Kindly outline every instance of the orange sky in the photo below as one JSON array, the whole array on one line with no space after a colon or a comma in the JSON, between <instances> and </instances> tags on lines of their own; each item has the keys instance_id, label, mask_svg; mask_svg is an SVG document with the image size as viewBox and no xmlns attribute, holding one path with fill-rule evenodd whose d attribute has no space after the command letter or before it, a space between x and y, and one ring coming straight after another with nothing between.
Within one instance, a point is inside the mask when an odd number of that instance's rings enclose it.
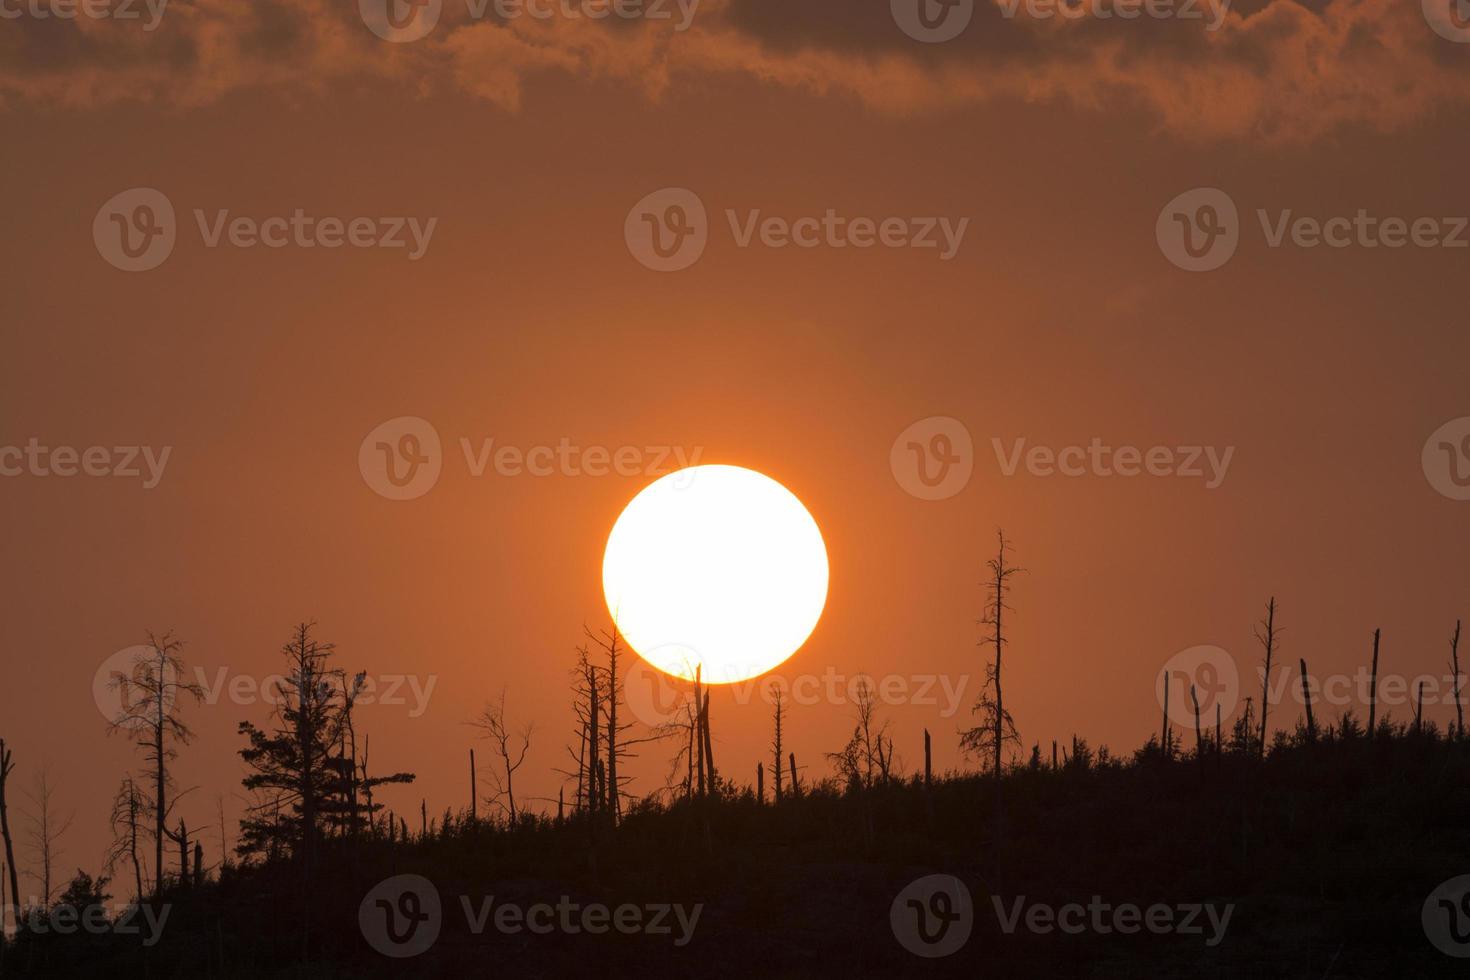
<instances>
[{"instance_id":1,"label":"orange sky","mask_svg":"<svg viewBox=\"0 0 1470 980\"><path fill-rule=\"evenodd\" d=\"M800 496L824 530L832 589L823 622L782 674L941 676L973 698L981 676L979 581L999 524L1014 538L1020 565L1006 693L1025 745L1078 734L1130 751L1159 726L1153 679L1176 651L1214 643L1253 668L1252 624L1277 595L1287 663L1306 656L1315 674L1354 670L1382 627L1386 671L1443 674L1455 617L1467 615L1466 507L1434 491L1419 460L1430 432L1469 411L1462 291L1466 250L1269 247L1254 214L1452 216L1470 213L1463 177L1466 46L1437 37L1410 3L1237 4L1225 29L1203 42L1179 24L1047 26L996 21L983 3L967 36L922 47L896 32L885 4L706 2L688 33L626 25L466 23L458 6L425 41L390 46L327 4L173 2L154 33L110 23L0 23L4 210L0 445L173 447L157 488L123 478L0 477L11 569L0 618L9 669L0 692L0 733L14 749L20 789L43 762L77 824L63 843L67 864L96 869L106 837L105 804L132 756L124 739L106 737L91 685L104 659L153 630L176 629L207 675L269 676L294 622L314 618L346 667L435 684L421 716L408 705L366 708L375 770L416 769L419 783L389 793L399 812L466 804L467 722L504 684L512 717L539 724L520 786L553 798L572 732L566 680L583 625L604 625L599 568L607 530L648 477L470 475L458 444L676 446L768 473ZM726 213L969 218L963 245L950 262L923 250L738 247ZM438 218L428 250L206 248L192 211L267 218L301 208L310 215ZM1235 447L1226 480L1003 475L990 440L1030 444ZM1221 270L1187 274L1161 255L1154 226L1166 201L1194 187L1221 187L1241 210L1240 249ZM660 275L634 261L622 233L630 207L666 186L692 189L710 211L709 247L690 269ZM104 201L133 186L163 191L179 214L177 247L158 269L125 274L99 257L91 226ZM430 420L446 447L439 484L415 501L384 500L358 471L358 445L375 426L402 415ZM961 419L975 440L974 476L958 495L931 503L905 493L889 467L894 438L930 415ZM198 737L177 767L191 825L214 821L214 796L239 791L237 723L269 712L224 701L187 710ZM715 755L728 775L750 781L768 735L766 706L715 695ZM812 778L845 739L851 706L821 702L793 712L787 739ZM934 732L937 766L967 765L940 705L888 706L905 765L922 764L921 728ZM633 793L659 787L672 747L645 747Z\"/></svg>"}]
</instances>

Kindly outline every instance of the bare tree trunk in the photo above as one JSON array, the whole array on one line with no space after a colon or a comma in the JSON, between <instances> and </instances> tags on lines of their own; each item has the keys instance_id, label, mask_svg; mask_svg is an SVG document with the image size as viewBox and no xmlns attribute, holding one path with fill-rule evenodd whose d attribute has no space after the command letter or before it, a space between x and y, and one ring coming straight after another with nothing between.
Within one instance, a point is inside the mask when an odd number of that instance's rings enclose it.
<instances>
[{"instance_id":1,"label":"bare tree trunk","mask_svg":"<svg viewBox=\"0 0 1470 980\"><path fill-rule=\"evenodd\" d=\"M609 805L609 815L613 827L617 826L620 813L620 795L618 775L618 755L617 746L618 726L617 722L618 686L617 664L618 656L618 629L614 621L610 642L607 646L609 683L608 688L608 718L607 735L608 747L607 762Z\"/></svg>"},{"instance_id":2,"label":"bare tree trunk","mask_svg":"<svg viewBox=\"0 0 1470 980\"><path fill-rule=\"evenodd\" d=\"M801 790L798 778L796 762L794 752L790 752L788 757L789 761L791 790L794 798L799 799L801 795Z\"/></svg>"},{"instance_id":3,"label":"bare tree trunk","mask_svg":"<svg viewBox=\"0 0 1470 980\"><path fill-rule=\"evenodd\" d=\"M1376 693L1379 657L1380 635L1381 631L1375 628L1371 679L1370 684L1368 734L1369 740L1373 739L1376 726Z\"/></svg>"},{"instance_id":4,"label":"bare tree trunk","mask_svg":"<svg viewBox=\"0 0 1470 980\"><path fill-rule=\"evenodd\" d=\"M473 748L469 749L471 794L471 823L477 823L477 779L475 753Z\"/></svg>"},{"instance_id":5,"label":"bare tree trunk","mask_svg":"<svg viewBox=\"0 0 1470 980\"><path fill-rule=\"evenodd\" d=\"M1309 687L1307 668L1304 658L1299 658L1301 675L1301 683L1305 708L1308 744L1316 744L1316 728Z\"/></svg>"},{"instance_id":6,"label":"bare tree trunk","mask_svg":"<svg viewBox=\"0 0 1470 980\"><path fill-rule=\"evenodd\" d=\"M702 687L701 681L702 665L696 665L696 673L694 683L695 746L697 755L697 780L698 796L702 798L706 795L705 763L704 758L705 741L703 737L703 727L704 721Z\"/></svg>"},{"instance_id":7,"label":"bare tree trunk","mask_svg":"<svg viewBox=\"0 0 1470 980\"><path fill-rule=\"evenodd\" d=\"M763 763L758 762L757 767L757 779L756 783L757 791L757 804L764 805L764 768Z\"/></svg>"},{"instance_id":8,"label":"bare tree trunk","mask_svg":"<svg viewBox=\"0 0 1470 980\"><path fill-rule=\"evenodd\" d=\"M588 811L595 824L595 817L600 807L600 794L598 784L598 774L600 770L600 713L601 709L598 686L595 671L589 667L588 675L590 696L588 745L590 752L588 763L589 790L588 799Z\"/></svg>"},{"instance_id":9,"label":"bare tree trunk","mask_svg":"<svg viewBox=\"0 0 1470 980\"><path fill-rule=\"evenodd\" d=\"M783 728L783 709L781 691L777 688L774 693L774 730L773 755L774 765L773 769L774 781L775 801L779 804L783 797L783 752L782 748Z\"/></svg>"},{"instance_id":10,"label":"bare tree trunk","mask_svg":"<svg viewBox=\"0 0 1470 980\"><path fill-rule=\"evenodd\" d=\"M707 771L707 786L711 795L717 793L717 783L715 761L713 756L710 723L710 693L706 687L702 712L703 722L702 726L704 743L704 755Z\"/></svg>"},{"instance_id":11,"label":"bare tree trunk","mask_svg":"<svg viewBox=\"0 0 1470 980\"><path fill-rule=\"evenodd\" d=\"M1197 746L1197 759L1203 759L1203 748L1200 709L1195 685L1191 683L1190 691L1193 707L1196 726Z\"/></svg>"},{"instance_id":12,"label":"bare tree trunk","mask_svg":"<svg viewBox=\"0 0 1470 980\"><path fill-rule=\"evenodd\" d=\"M1422 721L1423 693L1424 681L1419 681L1415 713L1414 731L1417 736L1422 733Z\"/></svg>"},{"instance_id":13,"label":"bare tree trunk","mask_svg":"<svg viewBox=\"0 0 1470 980\"><path fill-rule=\"evenodd\" d=\"M163 697L158 697L154 730L154 742L153 749L156 761L155 786L155 896L161 895L163 889L164 841L167 834L165 825L166 817L165 797L166 793L166 758L164 748L165 707Z\"/></svg>"},{"instance_id":14,"label":"bare tree trunk","mask_svg":"<svg viewBox=\"0 0 1470 980\"><path fill-rule=\"evenodd\" d=\"M1260 742L1258 749L1258 758L1264 759L1267 741L1267 719L1269 707L1269 680L1276 640L1274 626L1275 600L1273 596L1268 603L1268 612L1264 635L1260 635L1265 649L1265 664L1263 676L1263 687Z\"/></svg>"},{"instance_id":15,"label":"bare tree trunk","mask_svg":"<svg viewBox=\"0 0 1470 980\"><path fill-rule=\"evenodd\" d=\"M1170 730L1168 714L1169 694L1170 681L1166 670L1164 676L1164 686L1163 707L1160 744L1163 757L1167 760L1171 757L1170 748Z\"/></svg>"},{"instance_id":16,"label":"bare tree trunk","mask_svg":"<svg viewBox=\"0 0 1470 980\"><path fill-rule=\"evenodd\" d=\"M8 876L12 898L18 910L20 903L20 892L18 886L18 877L13 848L13 840L8 819L6 788L8 778L14 770L13 753L5 747L4 739L0 739L0 834L3 838Z\"/></svg>"},{"instance_id":17,"label":"bare tree trunk","mask_svg":"<svg viewBox=\"0 0 1470 980\"><path fill-rule=\"evenodd\" d=\"M1461 630L1461 622L1457 620L1455 631L1451 642L1452 648L1452 666L1454 681L1454 697L1456 713L1456 729L1458 737L1463 738L1465 734L1463 716L1463 708L1460 698L1460 669L1458 659L1458 646Z\"/></svg>"}]
</instances>

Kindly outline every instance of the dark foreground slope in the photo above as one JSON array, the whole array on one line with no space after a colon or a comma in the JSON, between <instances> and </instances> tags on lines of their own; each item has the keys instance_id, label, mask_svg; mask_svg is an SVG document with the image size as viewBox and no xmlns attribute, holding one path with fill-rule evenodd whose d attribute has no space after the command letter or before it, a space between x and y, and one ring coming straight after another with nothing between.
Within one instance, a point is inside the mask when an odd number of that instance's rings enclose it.
<instances>
[{"instance_id":1,"label":"dark foreground slope","mask_svg":"<svg viewBox=\"0 0 1470 980\"><path fill-rule=\"evenodd\" d=\"M1062 768L1020 768L1006 775L998 844L994 780L975 776L896 782L866 790L817 787L773 807L742 791L700 804L639 807L594 843L587 822L528 820L514 829L444 819L425 837L330 842L309 877L292 861L230 869L219 879L169 893L170 916L155 947L120 935L26 935L7 949L3 968L13 976L198 978L205 977L915 976L1024 977L1423 977L1468 975L1470 948L1470 905L1430 903L1445 952L1428 935L1421 915L1437 885L1470 872L1470 742L1402 732L1370 741L1361 735L1282 739L1262 763L1249 751L1164 760L1153 745L1124 764L1083 750ZM893 916L895 898L919 878L955 875L972 896L972 913L911 888ZM928 960L904 946L930 951L968 935L953 955ZM1057 910L1072 931L1046 930L1049 909ZM941 915L959 916L940 937ZM935 945L916 938L921 924Z\"/></svg>"}]
</instances>

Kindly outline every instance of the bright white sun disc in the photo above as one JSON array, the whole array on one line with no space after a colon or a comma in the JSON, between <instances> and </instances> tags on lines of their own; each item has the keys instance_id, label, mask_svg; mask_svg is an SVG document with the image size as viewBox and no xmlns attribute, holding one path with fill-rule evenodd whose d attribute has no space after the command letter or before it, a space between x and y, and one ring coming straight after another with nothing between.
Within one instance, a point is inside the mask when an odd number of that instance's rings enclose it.
<instances>
[{"instance_id":1,"label":"bright white sun disc","mask_svg":"<svg viewBox=\"0 0 1470 980\"><path fill-rule=\"evenodd\" d=\"M692 680L698 665L705 682L728 683L754 678L780 665L803 644L817 624L825 605L829 575L827 554L819 528L801 501L781 484L753 470L729 465L699 465L668 474L641 491L623 510L609 537L602 567L605 599L623 637L648 663L669 674Z\"/></svg>"}]
</instances>

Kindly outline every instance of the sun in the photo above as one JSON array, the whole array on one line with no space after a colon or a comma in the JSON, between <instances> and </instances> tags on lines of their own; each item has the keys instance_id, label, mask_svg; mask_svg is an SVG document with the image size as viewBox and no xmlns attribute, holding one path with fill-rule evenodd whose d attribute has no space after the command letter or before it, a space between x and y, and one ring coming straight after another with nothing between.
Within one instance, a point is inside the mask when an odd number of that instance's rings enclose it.
<instances>
[{"instance_id":1,"label":"sun","mask_svg":"<svg viewBox=\"0 0 1470 980\"><path fill-rule=\"evenodd\" d=\"M609 535L602 567L605 600L624 639L647 662L669 674L692 681L697 666L705 683L731 683L756 677L777 667L798 650L814 630L825 605L830 575L825 545L816 522L799 499L778 482L756 471L732 465L699 465L667 474L644 489L626 506Z\"/></svg>"}]
</instances>

